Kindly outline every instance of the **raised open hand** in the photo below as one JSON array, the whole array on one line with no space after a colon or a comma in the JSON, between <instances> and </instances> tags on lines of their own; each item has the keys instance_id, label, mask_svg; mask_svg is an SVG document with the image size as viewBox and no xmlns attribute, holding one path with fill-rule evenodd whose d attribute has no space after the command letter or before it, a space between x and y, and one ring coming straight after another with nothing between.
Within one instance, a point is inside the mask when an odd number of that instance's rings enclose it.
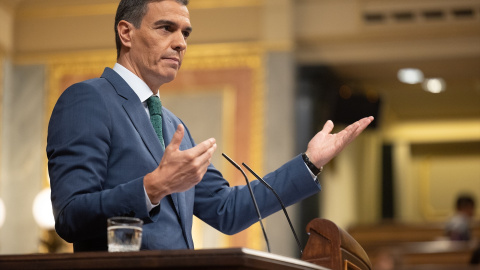
<instances>
[{"instance_id":1,"label":"raised open hand","mask_svg":"<svg viewBox=\"0 0 480 270\"><path fill-rule=\"evenodd\" d=\"M326 122L322 130L315 135L310 141L307 147L306 154L309 158L311 162L315 164L319 168L326 164L339 153L361 133L375 118L371 117L366 117L350 125L340 132L339 133L331 134L334 126L333 122L329 120Z\"/></svg>"},{"instance_id":2,"label":"raised open hand","mask_svg":"<svg viewBox=\"0 0 480 270\"><path fill-rule=\"evenodd\" d=\"M180 124L172 138L171 142L166 148L162 159L158 167L151 173L146 175L144 179L144 186L151 202L155 204L168 194L185 191L191 188L200 182L207 170L216 147L215 139L212 138L204 141L192 148L182 151L179 148L184 135L184 127Z\"/></svg>"}]
</instances>

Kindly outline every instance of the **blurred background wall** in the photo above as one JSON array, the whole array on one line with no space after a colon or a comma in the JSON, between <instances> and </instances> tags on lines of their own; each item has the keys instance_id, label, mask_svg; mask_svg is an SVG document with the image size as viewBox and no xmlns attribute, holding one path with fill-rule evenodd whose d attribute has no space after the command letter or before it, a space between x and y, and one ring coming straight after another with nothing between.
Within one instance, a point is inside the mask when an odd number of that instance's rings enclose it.
<instances>
[{"instance_id":1,"label":"blurred background wall","mask_svg":"<svg viewBox=\"0 0 480 270\"><path fill-rule=\"evenodd\" d=\"M198 142L213 135L219 140L219 148L213 162L234 186L244 181L220 156L222 150L239 162L245 162L261 173L270 172L306 149L308 141L328 118L334 120L338 129L364 116L375 115L375 123L339 156L326 166L321 176L322 193L288 209L305 244L304 227L314 217L328 218L344 229L357 224L376 224L381 222L428 223L443 222L452 214L454 201L458 193L468 192L480 199L480 0L229 0L190 0L189 8L194 31L189 40L189 47L182 69L174 82L160 89L165 105L186 122ZM80 80L99 76L104 67L115 64L113 21L118 0L0 0L0 152L0 194L6 214L0 233L0 254L45 252L43 240L49 242L48 225L39 226L34 218L33 203L38 193L48 186L45 148L48 119L57 98L66 87ZM228 237L219 234L197 221L194 227L197 248L243 246L265 250L258 224L236 236ZM282 213L266 218L266 225L273 252L298 257L294 240ZM423 78L412 84L401 83L396 75L401 68L416 68L423 72ZM430 83L436 93L426 92L430 78L441 78Z\"/></svg>"}]
</instances>

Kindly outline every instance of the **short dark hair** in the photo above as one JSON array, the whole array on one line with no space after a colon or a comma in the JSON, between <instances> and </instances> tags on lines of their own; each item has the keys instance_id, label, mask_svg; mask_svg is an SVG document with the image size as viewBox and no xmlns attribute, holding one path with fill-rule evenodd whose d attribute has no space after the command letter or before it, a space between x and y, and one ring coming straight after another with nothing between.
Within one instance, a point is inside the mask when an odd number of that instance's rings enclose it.
<instances>
[{"instance_id":1,"label":"short dark hair","mask_svg":"<svg viewBox=\"0 0 480 270\"><path fill-rule=\"evenodd\" d=\"M470 207L470 206L474 207L475 206L475 202L472 195L467 194L463 194L459 196L458 195L456 202L456 209L459 210L463 209L466 207Z\"/></svg>"},{"instance_id":2,"label":"short dark hair","mask_svg":"<svg viewBox=\"0 0 480 270\"><path fill-rule=\"evenodd\" d=\"M118 24L122 20L128 21L134 25L134 27L139 28L141 24L142 20L145 15L147 11L147 5L152 2L160 2L166 0L121 0L118 6L115 18L115 23L114 28L115 34L115 38L117 53L117 60L120 55L121 45L122 45L117 28ZM189 0L174 0L183 5L188 5Z\"/></svg>"}]
</instances>

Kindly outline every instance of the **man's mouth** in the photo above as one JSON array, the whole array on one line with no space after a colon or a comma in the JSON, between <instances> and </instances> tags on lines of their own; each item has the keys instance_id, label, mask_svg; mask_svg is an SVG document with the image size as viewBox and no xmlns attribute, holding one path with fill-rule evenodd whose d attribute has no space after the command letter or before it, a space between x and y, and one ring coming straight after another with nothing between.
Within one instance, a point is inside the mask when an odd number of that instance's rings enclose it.
<instances>
[{"instance_id":1,"label":"man's mouth","mask_svg":"<svg viewBox=\"0 0 480 270\"><path fill-rule=\"evenodd\" d=\"M180 65L180 63L181 63L179 58L173 57L167 57L163 58L163 59L170 63L177 64L175 65Z\"/></svg>"}]
</instances>

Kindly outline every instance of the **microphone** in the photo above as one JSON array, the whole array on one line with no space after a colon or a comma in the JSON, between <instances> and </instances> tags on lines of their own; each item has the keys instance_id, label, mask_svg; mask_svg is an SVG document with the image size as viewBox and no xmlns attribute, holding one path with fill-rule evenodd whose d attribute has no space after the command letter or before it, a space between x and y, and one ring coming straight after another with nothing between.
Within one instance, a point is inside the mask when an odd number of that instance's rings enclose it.
<instances>
[{"instance_id":1,"label":"microphone","mask_svg":"<svg viewBox=\"0 0 480 270\"><path fill-rule=\"evenodd\" d=\"M303 252L302 247L300 242L295 231L288 214L287 212L284 204L275 190L261 177L257 174L248 166L244 163L241 164L251 173L263 184L270 190L273 192L280 204L287 219L294 236L301 254L302 256Z\"/></svg>"},{"instance_id":2,"label":"microphone","mask_svg":"<svg viewBox=\"0 0 480 270\"><path fill-rule=\"evenodd\" d=\"M263 233L266 243L268 252L270 253L270 247L268 239L265 230L259 208L255 198L249 181L245 173L242 169L242 168L226 155L227 154L222 153L222 157L223 156L236 168L241 171L241 172L245 178L253 203L256 209L257 214Z\"/></svg>"}]
</instances>

